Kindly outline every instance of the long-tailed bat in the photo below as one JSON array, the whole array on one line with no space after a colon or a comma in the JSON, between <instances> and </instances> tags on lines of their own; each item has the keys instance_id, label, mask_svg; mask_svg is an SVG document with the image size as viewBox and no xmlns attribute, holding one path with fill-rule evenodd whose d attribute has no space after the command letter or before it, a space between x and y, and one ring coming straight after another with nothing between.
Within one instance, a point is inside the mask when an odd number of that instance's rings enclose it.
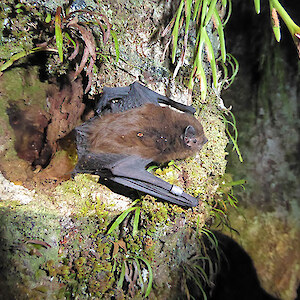
<instances>
[{"instance_id":1,"label":"long-tailed bat","mask_svg":"<svg viewBox=\"0 0 300 300\"><path fill-rule=\"evenodd\" d=\"M129 87L121 88L105 88L103 95L98 105L97 112L100 116L95 117L76 128L78 160L74 173L89 173L96 174L122 185L144 192L164 200L184 206L192 207L198 205L198 200L187 194L180 188L164 181L146 171L146 167L152 162L162 163L175 159L182 159L192 155L201 149L207 140L202 126L196 118L191 114L195 109L176 102L156 93L136 82ZM168 107L160 107L158 102L169 103L174 106L189 113L183 113L173 110Z\"/></svg>"}]
</instances>

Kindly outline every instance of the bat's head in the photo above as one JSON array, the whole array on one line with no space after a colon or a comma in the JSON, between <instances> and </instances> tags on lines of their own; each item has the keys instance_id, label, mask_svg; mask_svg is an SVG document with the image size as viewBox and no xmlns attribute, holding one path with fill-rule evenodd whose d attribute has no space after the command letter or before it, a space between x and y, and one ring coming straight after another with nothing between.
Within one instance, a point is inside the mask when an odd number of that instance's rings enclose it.
<instances>
[{"instance_id":1,"label":"bat's head","mask_svg":"<svg viewBox=\"0 0 300 300\"><path fill-rule=\"evenodd\" d=\"M202 126L198 128L197 127L197 132L196 130L192 125L188 125L185 129L183 136L183 140L184 144L188 147L193 151L199 151L208 140L205 135Z\"/></svg>"}]
</instances>

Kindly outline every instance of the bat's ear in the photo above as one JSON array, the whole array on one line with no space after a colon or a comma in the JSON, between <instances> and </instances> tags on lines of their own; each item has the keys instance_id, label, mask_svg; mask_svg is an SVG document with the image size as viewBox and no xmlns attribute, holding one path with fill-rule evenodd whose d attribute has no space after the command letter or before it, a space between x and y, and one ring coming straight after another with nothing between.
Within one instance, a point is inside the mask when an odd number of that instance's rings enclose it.
<instances>
[{"instance_id":1,"label":"bat's ear","mask_svg":"<svg viewBox=\"0 0 300 300\"><path fill-rule=\"evenodd\" d=\"M198 149L199 151L202 147L208 140L204 134L204 133L201 135L197 134L195 129L192 125L188 125L185 130L183 137L184 144L188 147L190 147L197 150Z\"/></svg>"},{"instance_id":2,"label":"bat's ear","mask_svg":"<svg viewBox=\"0 0 300 300\"><path fill-rule=\"evenodd\" d=\"M193 141L197 142L196 135L196 133L195 129L192 125L188 125L185 130L183 138L183 140L186 146L191 147L193 142Z\"/></svg>"},{"instance_id":3,"label":"bat's ear","mask_svg":"<svg viewBox=\"0 0 300 300\"><path fill-rule=\"evenodd\" d=\"M195 137L196 133L195 129L192 125L188 125L190 126L187 126L185 130L184 137L190 139Z\"/></svg>"}]
</instances>

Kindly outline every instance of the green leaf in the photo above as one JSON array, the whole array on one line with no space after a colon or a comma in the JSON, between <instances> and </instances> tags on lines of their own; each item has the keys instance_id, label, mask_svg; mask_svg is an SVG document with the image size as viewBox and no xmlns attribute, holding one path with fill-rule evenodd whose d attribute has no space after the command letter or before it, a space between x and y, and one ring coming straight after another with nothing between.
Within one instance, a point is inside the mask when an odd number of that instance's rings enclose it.
<instances>
[{"instance_id":1,"label":"green leaf","mask_svg":"<svg viewBox=\"0 0 300 300\"><path fill-rule=\"evenodd\" d=\"M46 23L50 23L51 19L51 14L49 13L47 13L45 21Z\"/></svg>"},{"instance_id":2,"label":"green leaf","mask_svg":"<svg viewBox=\"0 0 300 300\"><path fill-rule=\"evenodd\" d=\"M230 122L223 114L223 119L225 124L226 124L225 130L226 132L233 144L233 150L236 150L237 154L241 163L242 161L243 163L243 159L237 143L238 135L238 130L237 130L235 118L232 112L229 112L233 120L233 122ZM234 137L232 135L229 130L228 125L231 125L233 129L235 134Z\"/></svg>"},{"instance_id":3,"label":"green leaf","mask_svg":"<svg viewBox=\"0 0 300 300\"><path fill-rule=\"evenodd\" d=\"M196 59L194 62L193 71L191 72L188 84L188 87L189 91L192 91L194 86L194 79L196 68Z\"/></svg>"},{"instance_id":4,"label":"green leaf","mask_svg":"<svg viewBox=\"0 0 300 300\"><path fill-rule=\"evenodd\" d=\"M270 5L275 8L278 13L288 28L289 31L293 38L293 39L297 46L299 42L300 28L298 25L297 26L283 7L278 0L269 0ZM298 52L299 56L300 56L299 50Z\"/></svg>"},{"instance_id":5,"label":"green leaf","mask_svg":"<svg viewBox=\"0 0 300 300\"><path fill-rule=\"evenodd\" d=\"M275 38L277 42L280 42L281 38L281 34L280 29L278 15L276 10L270 1L270 13L272 21L272 28Z\"/></svg>"},{"instance_id":6,"label":"green leaf","mask_svg":"<svg viewBox=\"0 0 300 300\"><path fill-rule=\"evenodd\" d=\"M202 27L204 25L204 21L207 13L208 0L203 0L203 2L201 12L201 21L200 23Z\"/></svg>"},{"instance_id":7,"label":"green leaf","mask_svg":"<svg viewBox=\"0 0 300 300\"><path fill-rule=\"evenodd\" d=\"M73 45L74 48L76 48L76 43L70 36L66 31L65 33L65 37L69 40L70 40Z\"/></svg>"},{"instance_id":8,"label":"green leaf","mask_svg":"<svg viewBox=\"0 0 300 300\"><path fill-rule=\"evenodd\" d=\"M117 286L120 290L122 288L125 277L125 261L123 261L121 269L121 272L119 280L117 284Z\"/></svg>"},{"instance_id":9,"label":"green leaf","mask_svg":"<svg viewBox=\"0 0 300 300\"><path fill-rule=\"evenodd\" d=\"M142 274L140 264L137 257L135 257L133 258L136 263L137 271L138 269L139 280L141 284L141 291L143 295L144 291L144 287Z\"/></svg>"},{"instance_id":10,"label":"green leaf","mask_svg":"<svg viewBox=\"0 0 300 300\"><path fill-rule=\"evenodd\" d=\"M186 22L185 30L185 34L188 34L188 32L191 16L191 12L192 0L184 0L186 1L185 8L185 13L186 17L185 24Z\"/></svg>"},{"instance_id":11,"label":"green leaf","mask_svg":"<svg viewBox=\"0 0 300 300\"><path fill-rule=\"evenodd\" d=\"M61 7L58 7L56 11L55 20L55 31L56 45L58 50L60 61L63 62L63 40L61 24Z\"/></svg>"},{"instance_id":12,"label":"green leaf","mask_svg":"<svg viewBox=\"0 0 300 300\"><path fill-rule=\"evenodd\" d=\"M204 101L206 99L207 89L207 84L206 77L204 69L202 65L202 63L199 63L197 67L196 77L199 79L200 83L200 87L201 99Z\"/></svg>"},{"instance_id":13,"label":"green leaf","mask_svg":"<svg viewBox=\"0 0 300 300\"><path fill-rule=\"evenodd\" d=\"M231 196L228 194L227 193L227 198L231 206L237 208L237 205L238 201L235 197Z\"/></svg>"},{"instance_id":14,"label":"green leaf","mask_svg":"<svg viewBox=\"0 0 300 300\"><path fill-rule=\"evenodd\" d=\"M201 229L201 233L205 234L210 241L212 245L214 245L217 249L218 245L218 241L213 233L214 232L212 232L209 230L203 227Z\"/></svg>"},{"instance_id":15,"label":"green leaf","mask_svg":"<svg viewBox=\"0 0 300 300\"><path fill-rule=\"evenodd\" d=\"M202 53L204 44L204 40L203 29L205 30L201 25L198 30L195 45L196 50L195 57L193 65L192 72L191 72L188 84L188 88L191 92L193 89L195 77L199 79L200 83L200 90L202 86L203 89L204 87L204 94L202 90L201 95L202 100L206 97L206 79L204 70L202 64Z\"/></svg>"},{"instance_id":16,"label":"green leaf","mask_svg":"<svg viewBox=\"0 0 300 300\"><path fill-rule=\"evenodd\" d=\"M212 45L207 33L204 27L203 33L205 42L205 43L207 47L207 53L211 67L212 72L213 82L215 89L217 86L217 69L216 62Z\"/></svg>"},{"instance_id":17,"label":"green leaf","mask_svg":"<svg viewBox=\"0 0 300 300\"><path fill-rule=\"evenodd\" d=\"M229 0L228 3L228 10L226 18L222 23L223 23L223 27L226 25L230 18L232 11L232 4L231 0ZM226 7L226 5L222 5L225 7Z\"/></svg>"},{"instance_id":18,"label":"green leaf","mask_svg":"<svg viewBox=\"0 0 300 300\"><path fill-rule=\"evenodd\" d=\"M232 55L228 53L227 56L228 57L228 61L232 69L232 74L230 78L228 78L228 80L229 84L228 84L227 88L232 84L234 80L236 75L237 75L239 68L239 64L236 58Z\"/></svg>"},{"instance_id":19,"label":"green leaf","mask_svg":"<svg viewBox=\"0 0 300 300\"><path fill-rule=\"evenodd\" d=\"M210 4L209 9L205 17L204 26L206 26L210 20L216 7L217 0L212 0Z\"/></svg>"},{"instance_id":20,"label":"green leaf","mask_svg":"<svg viewBox=\"0 0 300 300\"><path fill-rule=\"evenodd\" d=\"M145 297L148 297L151 291L152 287L153 278L153 274L151 266L148 260L145 259L141 257L137 257L145 263L148 269L149 275L148 285L146 290Z\"/></svg>"},{"instance_id":21,"label":"green leaf","mask_svg":"<svg viewBox=\"0 0 300 300\"><path fill-rule=\"evenodd\" d=\"M220 46L221 54L222 59L225 64L226 60L226 52L225 43L224 32L222 22L218 13L217 9L215 8L213 12L213 15L216 22L218 35L219 35Z\"/></svg>"},{"instance_id":22,"label":"green leaf","mask_svg":"<svg viewBox=\"0 0 300 300\"><path fill-rule=\"evenodd\" d=\"M228 182L224 184L222 184L222 187L229 187L242 185L246 183L246 180L242 179L240 180Z\"/></svg>"},{"instance_id":23,"label":"green leaf","mask_svg":"<svg viewBox=\"0 0 300 300\"><path fill-rule=\"evenodd\" d=\"M193 20L195 21L197 16L199 13L200 11L201 13L202 1L204 0L197 0L195 4L194 9Z\"/></svg>"},{"instance_id":24,"label":"green leaf","mask_svg":"<svg viewBox=\"0 0 300 300\"><path fill-rule=\"evenodd\" d=\"M197 77L199 79L200 83L200 91L202 100L205 100L207 91L207 84L205 72L202 63L202 55L204 43L204 36L203 31L204 33L205 29L206 28L202 27L199 33L200 34L199 43L197 51L196 60L195 58L196 68L196 72L195 77Z\"/></svg>"},{"instance_id":25,"label":"green leaf","mask_svg":"<svg viewBox=\"0 0 300 300\"><path fill-rule=\"evenodd\" d=\"M281 38L281 36L280 27L274 26L272 27L273 31L273 32L277 42L280 42Z\"/></svg>"},{"instance_id":26,"label":"green leaf","mask_svg":"<svg viewBox=\"0 0 300 300\"><path fill-rule=\"evenodd\" d=\"M116 62L118 62L120 55L119 45L116 33L115 31L111 30L111 32L110 32L114 42L114 44L116 55Z\"/></svg>"},{"instance_id":27,"label":"green leaf","mask_svg":"<svg viewBox=\"0 0 300 300\"><path fill-rule=\"evenodd\" d=\"M254 4L256 13L259 14L260 12L260 0L254 0Z\"/></svg>"},{"instance_id":28,"label":"green leaf","mask_svg":"<svg viewBox=\"0 0 300 300\"><path fill-rule=\"evenodd\" d=\"M135 213L133 225L133 229L132 234L134 236L137 234L138 230L139 219L140 213L140 207L137 207Z\"/></svg>"},{"instance_id":29,"label":"green leaf","mask_svg":"<svg viewBox=\"0 0 300 300\"><path fill-rule=\"evenodd\" d=\"M175 61L177 46L178 37L179 33L179 27L181 16L182 11L184 3L184 0L181 0L181 2L178 9L176 14L176 18L174 26L172 33L173 39L172 57L172 63L176 62Z\"/></svg>"},{"instance_id":30,"label":"green leaf","mask_svg":"<svg viewBox=\"0 0 300 300\"><path fill-rule=\"evenodd\" d=\"M152 166L151 166L147 168L147 172L150 172L154 170L160 168L158 166L154 165Z\"/></svg>"},{"instance_id":31,"label":"green leaf","mask_svg":"<svg viewBox=\"0 0 300 300\"><path fill-rule=\"evenodd\" d=\"M44 49L40 47L36 47L28 51L22 51L11 56L11 57L7 62L0 66L0 72L4 71L5 70L11 66L14 62L20 59L36 52L43 51Z\"/></svg>"},{"instance_id":32,"label":"green leaf","mask_svg":"<svg viewBox=\"0 0 300 300\"><path fill-rule=\"evenodd\" d=\"M107 233L108 235L112 233L123 221L127 216L129 213L137 209L139 207L131 207L129 208L122 213L115 221L110 228Z\"/></svg>"},{"instance_id":33,"label":"green leaf","mask_svg":"<svg viewBox=\"0 0 300 300\"><path fill-rule=\"evenodd\" d=\"M201 275L204 280L204 281L208 283L209 281L207 274L206 274L204 269L200 266L196 264L194 266L195 269L199 270Z\"/></svg>"}]
</instances>

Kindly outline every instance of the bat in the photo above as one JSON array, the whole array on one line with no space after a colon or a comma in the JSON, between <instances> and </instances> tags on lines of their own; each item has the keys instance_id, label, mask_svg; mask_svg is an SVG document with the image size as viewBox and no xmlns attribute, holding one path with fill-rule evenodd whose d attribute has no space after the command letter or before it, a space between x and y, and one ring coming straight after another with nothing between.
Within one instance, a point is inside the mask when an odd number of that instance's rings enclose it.
<instances>
[{"instance_id":1,"label":"bat","mask_svg":"<svg viewBox=\"0 0 300 300\"><path fill-rule=\"evenodd\" d=\"M151 90L135 81L130 87L104 88L102 96L96 109L98 115L76 128L76 134L78 161L73 173L88 173L95 174L117 184L149 194L153 196L179 205L193 207L198 205L198 200L184 192L181 188L171 184L153 175L146 170L147 166L153 162L162 163L175 159L183 159L197 153L207 141L203 128L199 121L193 116L194 108L176 102ZM167 107L161 107L159 103L169 104L185 112L179 112Z\"/></svg>"}]
</instances>

